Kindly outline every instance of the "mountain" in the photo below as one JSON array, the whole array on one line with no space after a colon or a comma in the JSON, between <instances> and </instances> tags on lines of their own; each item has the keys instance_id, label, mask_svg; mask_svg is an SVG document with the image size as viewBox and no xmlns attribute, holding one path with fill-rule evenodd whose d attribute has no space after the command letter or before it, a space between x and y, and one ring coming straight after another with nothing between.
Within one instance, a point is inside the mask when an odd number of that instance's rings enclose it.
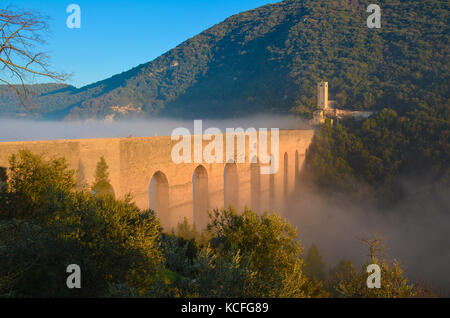
<instances>
[{"instance_id":1,"label":"mountain","mask_svg":"<svg viewBox=\"0 0 450 318\"><path fill-rule=\"evenodd\" d=\"M27 89L27 93L25 95L22 86L18 85L14 88L6 85L0 85L0 113L2 116L23 117L28 115L38 116L44 114L48 115L54 111L59 111L58 104L64 104L64 101L58 100L55 96L65 96L65 94L71 91L76 91L75 87L63 84L51 83L45 84L25 85ZM48 96L52 96L53 101L51 103L44 105L40 103L43 100ZM40 104L39 108L34 105L30 105L30 99L31 99ZM18 97L17 92L20 91L20 98Z\"/></svg>"},{"instance_id":2,"label":"mountain","mask_svg":"<svg viewBox=\"0 0 450 318\"><path fill-rule=\"evenodd\" d=\"M445 104L449 105L449 2L436 0L412 0L408 1L390 0L380 1L382 25L380 29L369 29L366 23L368 2L356 0L288 0L235 15L181 44L157 59L110 78L78 89L68 86L44 92L32 99L45 116L73 119L161 116L215 118L234 117L261 112L310 114L315 107L316 83L321 80L329 81L331 98L337 101L340 108L347 109L373 110L389 107L399 112ZM11 113L11 98L3 98L5 87L0 90L0 109L8 108Z\"/></svg>"}]
</instances>

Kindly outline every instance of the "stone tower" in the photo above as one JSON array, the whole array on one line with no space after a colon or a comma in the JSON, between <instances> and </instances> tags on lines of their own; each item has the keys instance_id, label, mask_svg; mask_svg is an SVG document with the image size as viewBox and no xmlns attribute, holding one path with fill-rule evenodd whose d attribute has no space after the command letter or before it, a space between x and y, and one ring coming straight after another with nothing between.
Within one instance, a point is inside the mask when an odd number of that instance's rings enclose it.
<instances>
[{"instance_id":1,"label":"stone tower","mask_svg":"<svg viewBox=\"0 0 450 318\"><path fill-rule=\"evenodd\" d=\"M323 110L328 109L328 82L327 82L322 81L318 83L318 108Z\"/></svg>"}]
</instances>

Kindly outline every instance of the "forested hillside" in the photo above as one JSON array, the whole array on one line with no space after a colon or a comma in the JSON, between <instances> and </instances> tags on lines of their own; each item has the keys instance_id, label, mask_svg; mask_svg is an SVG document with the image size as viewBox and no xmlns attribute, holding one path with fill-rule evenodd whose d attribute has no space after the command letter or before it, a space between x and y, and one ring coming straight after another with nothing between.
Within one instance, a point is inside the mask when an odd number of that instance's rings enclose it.
<instances>
[{"instance_id":1,"label":"forested hillside","mask_svg":"<svg viewBox=\"0 0 450 318\"><path fill-rule=\"evenodd\" d=\"M192 38L153 61L100 82L78 89L69 88L48 93L34 99L36 105L45 111L58 111L59 117L75 118L102 118L113 114L127 117L164 115L190 118L195 116L222 118L261 112L286 113L291 111L309 115L315 104L317 80L328 80L331 97L337 100L340 108L379 110L388 107L402 113L407 110L449 104L449 2L440 0L379 1L382 11L382 25L380 29L368 29L367 24L367 1L353 0L313 1L307 0L287 0L236 15ZM1 99L0 110L10 109L11 101Z\"/></svg>"},{"instance_id":2,"label":"forested hillside","mask_svg":"<svg viewBox=\"0 0 450 318\"><path fill-rule=\"evenodd\" d=\"M389 206L404 201L406 194L412 187L419 196L414 199L426 198L431 202L430 198L440 197L444 199L441 209L447 216L448 212L448 197L450 182L450 108L447 104L432 109L416 110L400 115L392 109L385 109L363 122L348 120L332 126L328 124L321 126L307 152L305 175L323 191L336 192L374 198L380 204Z\"/></svg>"},{"instance_id":3,"label":"forested hillside","mask_svg":"<svg viewBox=\"0 0 450 318\"><path fill-rule=\"evenodd\" d=\"M48 113L59 109L58 104L63 105L65 101L62 99L58 99L57 96L65 97L64 93L76 90L75 87L62 84L51 83L47 84L25 85L27 91L24 91L22 86L18 85L14 88L6 85L0 85L0 114L7 116L13 116L19 114L23 114L31 112L48 114ZM44 100L47 96L51 96L51 102L47 104L40 103L39 101ZM39 107L30 103L30 99L39 102Z\"/></svg>"}]
</instances>

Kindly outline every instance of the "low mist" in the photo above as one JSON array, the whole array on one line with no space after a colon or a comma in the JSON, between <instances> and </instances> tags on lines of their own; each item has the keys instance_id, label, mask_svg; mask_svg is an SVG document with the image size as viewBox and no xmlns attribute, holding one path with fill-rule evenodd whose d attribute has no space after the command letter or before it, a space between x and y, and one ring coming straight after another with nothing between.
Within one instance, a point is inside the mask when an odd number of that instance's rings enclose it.
<instances>
[{"instance_id":1,"label":"low mist","mask_svg":"<svg viewBox=\"0 0 450 318\"><path fill-rule=\"evenodd\" d=\"M406 194L405 198L394 207L387 209L381 209L373 203L336 195L324 194L303 185L297 191L288 204L289 208L285 215L291 223L297 226L300 239L304 247L308 248L315 243L323 257L328 269L338 264L340 259L351 260L357 268L365 263L369 258L369 252L368 247L361 244L358 240L363 237L373 238L375 234L383 238L387 249L379 256L390 261L397 259L412 282L417 282L447 295L450 295L450 273L449 269L450 259L450 217L448 209L450 205L450 190L432 191L419 180L408 180L403 183Z\"/></svg>"},{"instance_id":2,"label":"low mist","mask_svg":"<svg viewBox=\"0 0 450 318\"><path fill-rule=\"evenodd\" d=\"M154 118L154 119L126 121L127 120L110 122L100 121L72 122L44 121L40 121L9 119L0 119L0 142L13 141L24 141L70 139L110 138L160 136L170 136L175 128L182 127L187 128L193 133L194 120L179 120L160 118ZM253 127L257 129L262 128L297 129L310 128L306 123L293 116L280 116L272 115L260 115L238 119L220 120L203 120L203 130L212 127L218 128L225 132L226 128L248 128Z\"/></svg>"}]
</instances>

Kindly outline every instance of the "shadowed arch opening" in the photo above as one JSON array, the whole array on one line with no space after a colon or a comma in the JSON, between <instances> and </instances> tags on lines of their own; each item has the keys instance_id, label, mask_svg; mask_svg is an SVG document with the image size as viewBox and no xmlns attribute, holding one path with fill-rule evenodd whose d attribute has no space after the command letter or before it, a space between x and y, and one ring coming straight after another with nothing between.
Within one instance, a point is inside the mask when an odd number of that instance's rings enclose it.
<instances>
[{"instance_id":1,"label":"shadowed arch opening","mask_svg":"<svg viewBox=\"0 0 450 318\"><path fill-rule=\"evenodd\" d=\"M275 176L274 174L270 174L269 179L269 204L271 209L273 209L275 206Z\"/></svg>"},{"instance_id":2,"label":"shadowed arch opening","mask_svg":"<svg viewBox=\"0 0 450 318\"><path fill-rule=\"evenodd\" d=\"M270 209L274 209L275 205L275 174L274 172L269 175L269 207ZM271 153L270 160L270 165L272 165L274 159L274 155L272 154Z\"/></svg>"},{"instance_id":3,"label":"shadowed arch opening","mask_svg":"<svg viewBox=\"0 0 450 318\"><path fill-rule=\"evenodd\" d=\"M237 165L234 163L227 163L224 170L224 207L227 208L231 206L238 208L238 198L239 188L238 190L239 185L238 180Z\"/></svg>"},{"instance_id":4,"label":"shadowed arch opening","mask_svg":"<svg viewBox=\"0 0 450 318\"><path fill-rule=\"evenodd\" d=\"M252 161L250 169L251 169L251 206L250 208L255 211L259 211L260 207L260 193L261 189L260 174L260 165L257 158L254 158Z\"/></svg>"},{"instance_id":5,"label":"shadowed arch opening","mask_svg":"<svg viewBox=\"0 0 450 318\"><path fill-rule=\"evenodd\" d=\"M283 189L284 197L286 197L288 193L288 157L287 151L284 155L284 167L283 165L284 172L283 181L284 181L283 185Z\"/></svg>"},{"instance_id":6,"label":"shadowed arch opening","mask_svg":"<svg viewBox=\"0 0 450 318\"><path fill-rule=\"evenodd\" d=\"M169 196L169 187L168 180L165 174L158 170L153 176L151 180L149 189L150 197L150 209L155 211L162 224L165 229L169 229L170 225Z\"/></svg>"},{"instance_id":7,"label":"shadowed arch opening","mask_svg":"<svg viewBox=\"0 0 450 318\"><path fill-rule=\"evenodd\" d=\"M200 165L195 170L193 176L193 217L195 226L200 230L205 229L208 223L209 196L208 193L208 178L207 171L204 167Z\"/></svg>"},{"instance_id":8,"label":"shadowed arch opening","mask_svg":"<svg viewBox=\"0 0 450 318\"><path fill-rule=\"evenodd\" d=\"M298 188L299 182L299 154L298 150L296 150L295 155L295 188Z\"/></svg>"}]
</instances>

